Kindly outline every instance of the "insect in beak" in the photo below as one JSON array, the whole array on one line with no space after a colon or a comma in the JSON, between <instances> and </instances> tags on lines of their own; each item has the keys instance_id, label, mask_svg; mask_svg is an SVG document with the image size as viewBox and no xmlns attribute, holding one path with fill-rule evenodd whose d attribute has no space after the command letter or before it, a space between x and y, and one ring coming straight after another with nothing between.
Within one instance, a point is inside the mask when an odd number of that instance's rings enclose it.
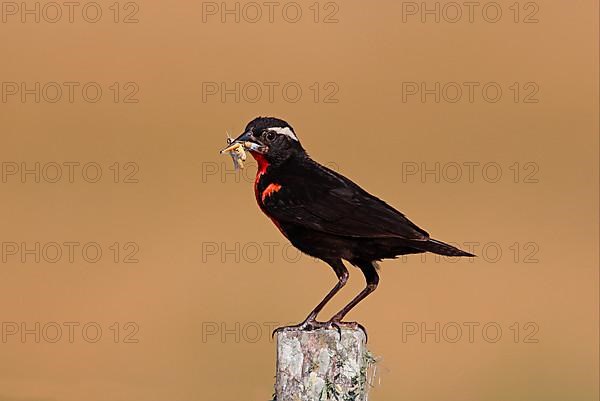
<instances>
[{"instance_id":1,"label":"insect in beak","mask_svg":"<svg viewBox=\"0 0 600 401\"><path fill-rule=\"evenodd\" d=\"M219 152L220 154L229 153L233 160L235 169L244 168L243 162L247 159L246 150L247 150L259 153L265 153L269 149L265 146L251 141L253 139L252 133L246 132L241 135L236 139L231 138L227 132L227 146Z\"/></svg>"}]
</instances>

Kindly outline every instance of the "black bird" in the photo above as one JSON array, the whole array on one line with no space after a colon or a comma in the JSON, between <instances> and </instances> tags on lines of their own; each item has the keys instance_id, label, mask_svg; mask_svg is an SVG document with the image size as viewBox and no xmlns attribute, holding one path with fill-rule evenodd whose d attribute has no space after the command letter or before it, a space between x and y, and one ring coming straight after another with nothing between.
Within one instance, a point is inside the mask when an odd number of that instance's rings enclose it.
<instances>
[{"instance_id":1,"label":"black bird","mask_svg":"<svg viewBox=\"0 0 600 401\"><path fill-rule=\"evenodd\" d=\"M227 151L238 143L243 143L259 164L254 187L256 199L260 208L273 222L285 237L299 250L329 264L337 276L338 282L302 323L294 327L308 330L323 327L350 325L354 327L361 326L354 322L341 322L346 314L377 287L379 279L376 261L387 258L394 258L400 255L428 252L450 256L475 256L450 245L430 238L428 233L413 223L401 213L383 201L367 192L349 179L311 159L302 146L293 128L286 121L271 117L258 117L250 122L243 133L221 152ZM320 322L316 320L318 314L332 297L346 284L349 274L342 259L361 269L366 279L366 287L347 305L326 322Z\"/></svg>"}]
</instances>

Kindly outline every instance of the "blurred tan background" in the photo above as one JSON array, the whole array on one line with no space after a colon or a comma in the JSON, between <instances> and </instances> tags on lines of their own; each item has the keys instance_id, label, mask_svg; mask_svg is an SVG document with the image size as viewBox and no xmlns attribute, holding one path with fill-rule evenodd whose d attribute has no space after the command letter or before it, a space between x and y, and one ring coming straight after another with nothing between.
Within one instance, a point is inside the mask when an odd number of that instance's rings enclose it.
<instances>
[{"instance_id":1,"label":"blurred tan background","mask_svg":"<svg viewBox=\"0 0 600 401\"><path fill-rule=\"evenodd\" d=\"M380 357L372 400L596 400L598 392L598 2L480 2L473 10L444 2L322 2L274 3L272 11L262 3L179 2L81 3L71 11L62 3L31 2L3 3L0 37L2 100L0 104L2 260L0 264L0 401L268 400L273 392L275 346L268 337L274 325L300 321L333 285L335 276L325 264L297 254L256 206L252 186L255 164L237 176L228 157L218 155L228 129L234 136L256 115L274 115L290 121L310 154L389 202L438 239L453 242L480 255L474 262L415 257L383 262L379 289L348 316L369 328L371 350ZM350 283L322 315L326 319L363 287L361 272L352 268Z\"/></svg>"}]
</instances>

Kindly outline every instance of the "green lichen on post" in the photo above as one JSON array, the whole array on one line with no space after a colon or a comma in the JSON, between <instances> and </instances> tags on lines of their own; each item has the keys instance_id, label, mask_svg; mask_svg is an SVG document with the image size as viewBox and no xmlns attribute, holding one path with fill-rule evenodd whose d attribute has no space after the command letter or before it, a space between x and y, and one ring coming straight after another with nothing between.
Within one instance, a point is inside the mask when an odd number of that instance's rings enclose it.
<instances>
[{"instance_id":1,"label":"green lichen on post","mask_svg":"<svg viewBox=\"0 0 600 401\"><path fill-rule=\"evenodd\" d=\"M368 373L375 360L366 348L366 338L364 332L359 329L342 328L341 340L338 330L332 329L320 329L312 331L294 330L277 332L277 364L275 394L275 400L281 401L366 401L369 386Z\"/></svg>"}]
</instances>

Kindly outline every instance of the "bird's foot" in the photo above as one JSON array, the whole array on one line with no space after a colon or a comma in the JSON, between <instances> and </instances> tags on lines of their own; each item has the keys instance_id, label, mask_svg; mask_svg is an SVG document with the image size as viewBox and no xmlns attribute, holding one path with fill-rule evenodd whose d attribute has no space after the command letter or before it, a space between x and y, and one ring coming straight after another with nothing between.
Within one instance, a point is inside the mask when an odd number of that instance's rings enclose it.
<instances>
[{"instance_id":1,"label":"bird's foot","mask_svg":"<svg viewBox=\"0 0 600 401\"><path fill-rule=\"evenodd\" d=\"M338 332L341 339L341 327L335 322L330 321L324 322L313 320L306 320L300 324L280 327L272 331L272 338L277 332L294 331L299 331L297 330L306 331L313 331L319 329L330 329L335 328Z\"/></svg>"},{"instance_id":2,"label":"bird's foot","mask_svg":"<svg viewBox=\"0 0 600 401\"><path fill-rule=\"evenodd\" d=\"M347 322L338 320L334 318L327 323L329 323L337 327L341 338L341 328L346 328L354 330L359 329L364 332L365 338L365 342L369 341L368 340L368 336L366 328L361 324L357 322Z\"/></svg>"}]
</instances>

